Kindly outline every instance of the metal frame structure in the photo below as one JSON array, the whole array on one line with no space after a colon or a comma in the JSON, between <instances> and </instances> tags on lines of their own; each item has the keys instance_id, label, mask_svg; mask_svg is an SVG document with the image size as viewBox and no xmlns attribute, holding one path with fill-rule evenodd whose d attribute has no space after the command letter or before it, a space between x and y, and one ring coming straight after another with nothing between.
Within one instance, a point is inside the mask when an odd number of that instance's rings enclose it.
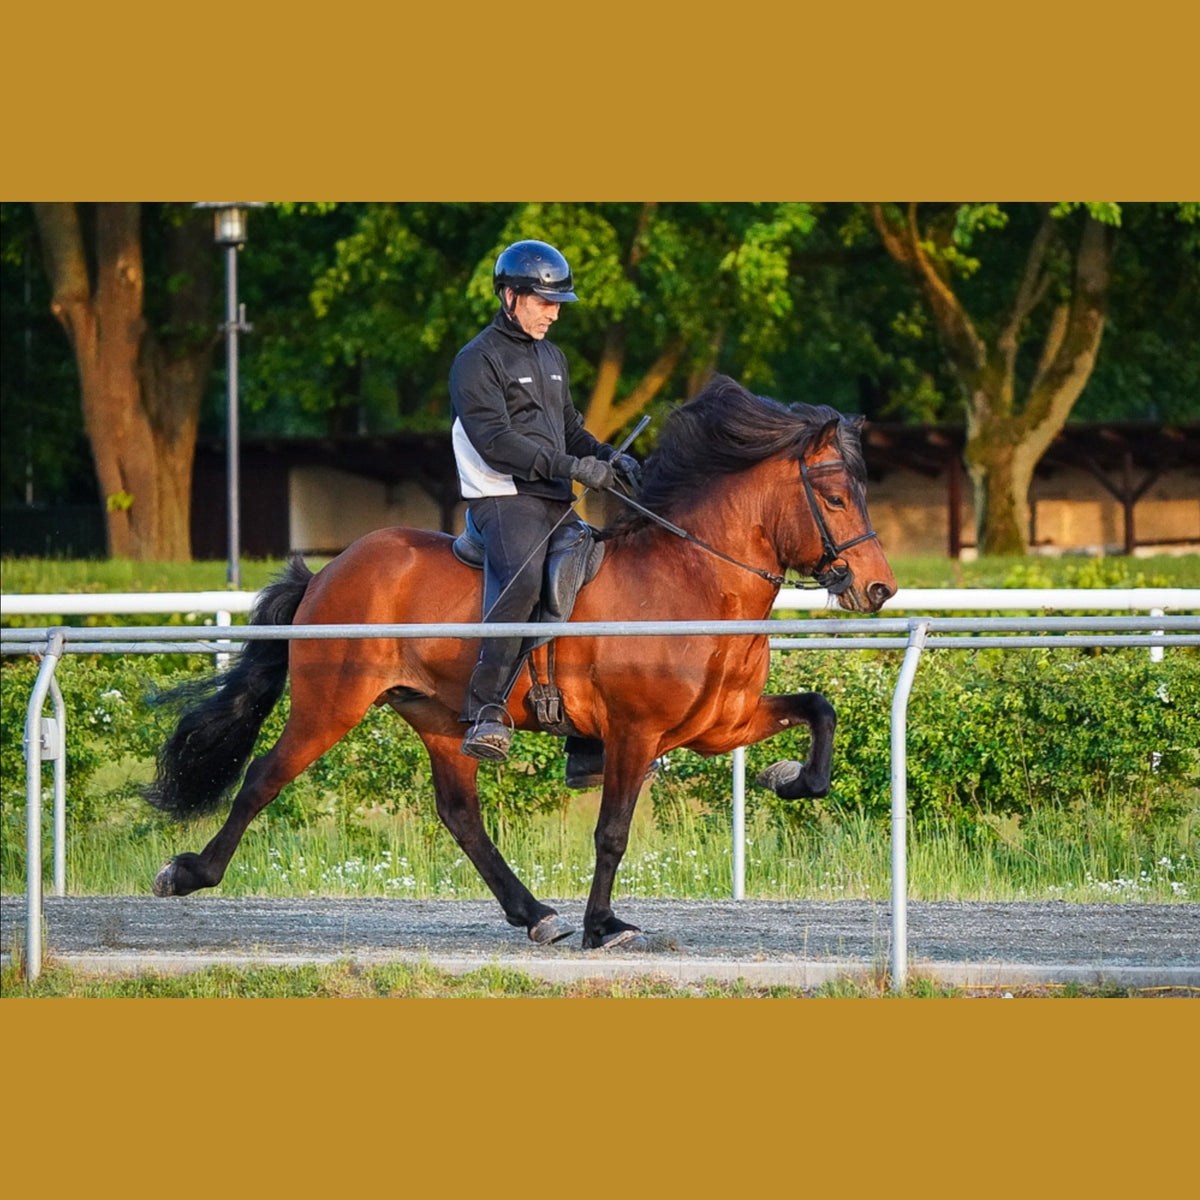
<instances>
[{"instance_id":1,"label":"metal frame structure","mask_svg":"<svg viewBox=\"0 0 1200 1200\"><path fill-rule=\"evenodd\" d=\"M214 640L209 629L166 627L0 629L0 652L41 654L41 663L28 705L25 732L27 779L26 942L24 969L29 979L38 977L42 961L41 763L47 757L56 761L56 826L55 887L60 887L59 785L65 714L53 675L66 653L232 653L248 640L377 638L586 637L611 636L766 635L772 650L819 649L903 649L905 653L891 706L892 804L892 987L901 991L907 978L907 705L921 655L926 648L1137 647L1200 646L1200 616L1155 616L975 618L899 618L735 621L516 623L503 626L460 623L345 625L242 626L230 631L237 640ZM740 791L744 818L744 772L740 784L735 770L735 883L744 867L744 826L739 844L736 809ZM48 694L55 699L56 719L48 723L41 715Z\"/></svg>"}]
</instances>

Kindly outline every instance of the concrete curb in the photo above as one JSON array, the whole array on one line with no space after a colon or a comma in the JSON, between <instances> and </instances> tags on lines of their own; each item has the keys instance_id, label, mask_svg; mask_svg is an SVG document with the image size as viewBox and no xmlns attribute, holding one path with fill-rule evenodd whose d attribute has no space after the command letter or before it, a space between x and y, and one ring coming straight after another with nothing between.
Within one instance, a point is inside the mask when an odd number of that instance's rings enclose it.
<instances>
[{"instance_id":1,"label":"concrete curb","mask_svg":"<svg viewBox=\"0 0 1200 1200\"><path fill-rule=\"evenodd\" d=\"M398 963L429 966L457 976L490 967L518 972L539 980L562 983L592 979L655 978L682 985L742 981L751 986L783 986L810 989L841 980L861 982L878 978L886 967L857 960L827 961L807 960L745 961L711 958L674 959L657 956L558 959L523 956L472 957L411 952L356 952L350 953L156 953L98 952L53 954L47 962L87 973L123 975L182 974L211 967L292 967L349 963L364 967ZM909 965L910 978L928 979L942 986L1001 991L1033 986L1065 986L1200 990L1200 967L1140 966L1090 966L1004 962L914 962ZM2 954L0 963L8 967L12 955Z\"/></svg>"}]
</instances>

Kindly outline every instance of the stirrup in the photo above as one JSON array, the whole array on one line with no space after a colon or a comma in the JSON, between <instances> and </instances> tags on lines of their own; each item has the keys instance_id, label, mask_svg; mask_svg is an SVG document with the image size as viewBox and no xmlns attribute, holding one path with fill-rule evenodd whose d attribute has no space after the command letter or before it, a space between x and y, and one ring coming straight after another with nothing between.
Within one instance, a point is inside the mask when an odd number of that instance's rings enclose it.
<instances>
[{"instance_id":1,"label":"stirrup","mask_svg":"<svg viewBox=\"0 0 1200 1200\"><path fill-rule=\"evenodd\" d=\"M511 720L503 706L493 704L483 706L461 744L461 753L483 761L502 762L507 760L512 734ZM503 720L484 719L483 713L494 708Z\"/></svg>"}]
</instances>

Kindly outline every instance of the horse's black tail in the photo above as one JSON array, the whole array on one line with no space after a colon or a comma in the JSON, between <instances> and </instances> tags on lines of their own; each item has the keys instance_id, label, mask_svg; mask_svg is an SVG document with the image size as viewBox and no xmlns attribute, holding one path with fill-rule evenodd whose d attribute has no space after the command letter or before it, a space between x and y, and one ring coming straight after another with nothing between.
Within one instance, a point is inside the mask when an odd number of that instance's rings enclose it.
<instances>
[{"instance_id":1,"label":"horse's black tail","mask_svg":"<svg viewBox=\"0 0 1200 1200\"><path fill-rule=\"evenodd\" d=\"M155 779L143 792L150 805L177 819L186 819L214 811L231 794L252 754L260 728L281 697L287 679L289 642L279 639L247 641L230 669L207 679L186 683L159 698L161 702L185 707L177 726L158 754ZM291 558L285 571L261 592L251 615L251 625L290 625L313 574L299 557Z\"/></svg>"}]
</instances>

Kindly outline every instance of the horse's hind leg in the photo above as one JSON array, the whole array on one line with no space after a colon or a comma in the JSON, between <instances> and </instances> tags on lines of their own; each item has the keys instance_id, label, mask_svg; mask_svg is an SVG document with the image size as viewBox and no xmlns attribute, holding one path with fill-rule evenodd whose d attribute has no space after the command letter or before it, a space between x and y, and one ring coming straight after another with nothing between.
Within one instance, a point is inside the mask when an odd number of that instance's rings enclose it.
<instances>
[{"instance_id":1,"label":"horse's hind leg","mask_svg":"<svg viewBox=\"0 0 1200 1200\"><path fill-rule=\"evenodd\" d=\"M513 872L485 830L481 816L476 782L478 761L460 754L461 729L454 721L450 733L418 730L429 753L439 817L472 863L500 904L510 925L526 928L529 938L540 945L556 942L574 933L574 928L552 908L538 901Z\"/></svg>"},{"instance_id":2,"label":"horse's hind leg","mask_svg":"<svg viewBox=\"0 0 1200 1200\"><path fill-rule=\"evenodd\" d=\"M275 798L283 788L358 723L363 714L343 714L340 719L323 712L320 724L300 718L294 700L292 714L280 738L268 752L251 763L224 824L199 854L186 853L175 856L158 872L153 885L154 894L160 896L183 896L202 888L215 886L221 882L230 861L253 818Z\"/></svg>"}]
</instances>

